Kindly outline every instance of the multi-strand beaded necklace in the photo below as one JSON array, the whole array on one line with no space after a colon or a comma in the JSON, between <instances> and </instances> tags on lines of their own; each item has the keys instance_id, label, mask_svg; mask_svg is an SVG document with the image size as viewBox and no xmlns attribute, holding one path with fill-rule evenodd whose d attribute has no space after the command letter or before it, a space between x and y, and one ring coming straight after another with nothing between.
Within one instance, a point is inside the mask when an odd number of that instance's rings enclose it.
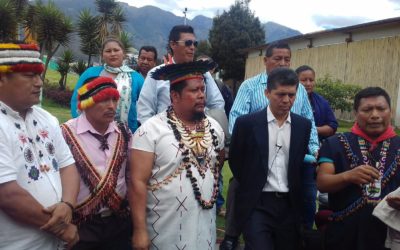
<instances>
[{"instance_id":1,"label":"multi-strand beaded necklace","mask_svg":"<svg viewBox=\"0 0 400 250\"><path fill-rule=\"evenodd\" d=\"M180 172L184 169L186 169L186 177L190 179L195 198L203 209L211 209L215 203L218 192L218 182L220 165L219 162L219 155L220 151L217 147L219 143L214 129L211 128L211 124L207 118L203 117L195 127L195 131L191 131L176 115L172 107L168 107L167 114L168 122L172 128L175 137L179 144L179 148L182 152L183 159L181 164L179 167ZM203 199L202 194L199 187L197 178L193 176L192 166L196 168L203 179L205 178L206 171L210 169L214 177L213 190L210 200ZM212 164L208 151L209 147L213 147L216 154L216 160L215 164Z\"/></svg>"}]
</instances>

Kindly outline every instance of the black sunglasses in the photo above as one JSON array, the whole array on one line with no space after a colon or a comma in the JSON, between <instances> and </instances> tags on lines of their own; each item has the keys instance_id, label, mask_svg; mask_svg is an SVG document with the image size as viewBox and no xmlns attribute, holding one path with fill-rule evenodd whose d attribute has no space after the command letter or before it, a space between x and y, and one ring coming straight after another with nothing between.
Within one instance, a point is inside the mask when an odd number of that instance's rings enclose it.
<instances>
[{"instance_id":1,"label":"black sunglasses","mask_svg":"<svg viewBox=\"0 0 400 250\"><path fill-rule=\"evenodd\" d=\"M176 43L183 42L185 46L189 47L193 45L195 46L193 47L197 47L198 45L198 41L194 40L180 40L175 42L178 42Z\"/></svg>"}]
</instances>

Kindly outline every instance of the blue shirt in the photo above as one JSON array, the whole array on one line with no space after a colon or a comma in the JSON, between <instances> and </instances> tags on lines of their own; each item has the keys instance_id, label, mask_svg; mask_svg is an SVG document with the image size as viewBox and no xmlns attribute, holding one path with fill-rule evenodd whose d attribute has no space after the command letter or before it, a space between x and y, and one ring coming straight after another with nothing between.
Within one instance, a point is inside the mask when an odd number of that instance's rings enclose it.
<instances>
[{"instance_id":1,"label":"blue shirt","mask_svg":"<svg viewBox=\"0 0 400 250\"><path fill-rule=\"evenodd\" d=\"M166 110L171 103L170 96L170 82L162 80L156 80L152 77L152 73L157 69L165 65L165 63L156 67L149 71L143 85L139 98L137 106L138 117L138 121L142 124L147 120L153 116ZM209 72L204 74L205 79L206 93L206 109L224 109L225 102L223 98L217 85Z\"/></svg>"},{"instance_id":2,"label":"blue shirt","mask_svg":"<svg viewBox=\"0 0 400 250\"><path fill-rule=\"evenodd\" d=\"M264 72L246 80L241 85L237 94L229 116L229 132L232 133L235 121L240 116L258 111L265 108L269 104L269 100L265 96L264 92L267 86L267 74ZM319 148L319 143L317 131L315 126L312 108L309 102L307 93L303 85L299 84L295 101L291 109L292 112L311 120L312 125L309 146L309 150L311 154L315 154Z\"/></svg>"},{"instance_id":3,"label":"blue shirt","mask_svg":"<svg viewBox=\"0 0 400 250\"><path fill-rule=\"evenodd\" d=\"M320 95L313 92L309 95L309 100L312 106L315 123L316 126L318 127L322 126L327 125L333 129L335 132L338 126L338 123L332 110L327 100ZM319 136L320 141L326 138L322 136Z\"/></svg>"}]
</instances>

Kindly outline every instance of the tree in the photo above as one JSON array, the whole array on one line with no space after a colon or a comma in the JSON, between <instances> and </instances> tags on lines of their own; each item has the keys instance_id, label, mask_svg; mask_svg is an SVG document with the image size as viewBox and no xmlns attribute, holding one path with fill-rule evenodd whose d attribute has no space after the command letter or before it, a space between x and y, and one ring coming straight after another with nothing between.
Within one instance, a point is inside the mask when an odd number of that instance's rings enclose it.
<instances>
[{"instance_id":1,"label":"tree","mask_svg":"<svg viewBox=\"0 0 400 250\"><path fill-rule=\"evenodd\" d=\"M265 32L259 20L250 10L248 6L249 0L241 2L237 0L230 8L228 12L224 11L222 15L215 16L213 20L213 25L209 33L209 38L211 46L211 56L218 63L222 70L222 78L227 79L232 78L236 80L243 80L245 68L245 55L239 51L245 48L257 46L265 43Z\"/></svg>"},{"instance_id":2,"label":"tree","mask_svg":"<svg viewBox=\"0 0 400 250\"><path fill-rule=\"evenodd\" d=\"M59 89L61 90L65 90L66 86L67 78L69 72L71 68L71 64L73 63L74 59L73 53L72 51L68 49L69 50L65 50L61 56L60 59L57 60L57 71L60 73L61 77L59 81Z\"/></svg>"},{"instance_id":3,"label":"tree","mask_svg":"<svg viewBox=\"0 0 400 250\"><path fill-rule=\"evenodd\" d=\"M80 49L84 54L88 55L88 60L87 64L90 65L92 56L98 55L100 48L100 44L98 39L98 31L95 27L97 26L98 22L98 17L92 16L89 9L85 9L80 12L79 19L77 25L78 34L80 37L81 42Z\"/></svg>"},{"instance_id":4,"label":"tree","mask_svg":"<svg viewBox=\"0 0 400 250\"><path fill-rule=\"evenodd\" d=\"M199 40L198 46L195 52L195 58L196 58L201 55L206 55L211 57L211 48L209 42L206 40L201 40L200 42Z\"/></svg>"},{"instance_id":5,"label":"tree","mask_svg":"<svg viewBox=\"0 0 400 250\"><path fill-rule=\"evenodd\" d=\"M123 31L122 30L119 36L119 39L127 52L129 49L129 48L133 47L131 40L131 34L127 32Z\"/></svg>"},{"instance_id":6,"label":"tree","mask_svg":"<svg viewBox=\"0 0 400 250\"><path fill-rule=\"evenodd\" d=\"M115 0L96 0L95 3L96 3L98 12L100 13L98 17L98 38L101 44L108 36L112 35L118 37L119 37L122 30L122 23L126 20L122 9L119 5Z\"/></svg>"},{"instance_id":7,"label":"tree","mask_svg":"<svg viewBox=\"0 0 400 250\"><path fill-rule=\"evenodd\" d=\"M44 79L46 74L49 62L60 46L66 46L69 42L69 36L72 32L73 28L71 20L62 13L60 9L58 9L52 1L49 1L48 4L44 5L38 0L35 5L35 15L33 18L33 22L34 24L32 28L34 33L37 35L37 40L39 44L41 51L41 56L45 53L47 54L45 65L45 69L41 77Z\"/></svg>"},{"instance_id":8,"label":"tree","mask_svg":"<svg viewBox=\"0 0 400 250\"><path fill-rule=\"evenodd\" d=\"M87 68L88 67L83 60L79 60L79 61L71 66L71 69L72 71L80 76L83 74L83 73Z\"/></svg>"},{"instance_id":9,"label":"tree","mask_svg":"<svg viewBox=\"0 0 400 250\"><path fill-rule=\"evenodd\" d=\"M0 27L0 40L12 40L16 38L18 25L17 10L15 6L11 1L7 0L0 0L0 18L1 22Z\"/></svg>"}]
</instances>

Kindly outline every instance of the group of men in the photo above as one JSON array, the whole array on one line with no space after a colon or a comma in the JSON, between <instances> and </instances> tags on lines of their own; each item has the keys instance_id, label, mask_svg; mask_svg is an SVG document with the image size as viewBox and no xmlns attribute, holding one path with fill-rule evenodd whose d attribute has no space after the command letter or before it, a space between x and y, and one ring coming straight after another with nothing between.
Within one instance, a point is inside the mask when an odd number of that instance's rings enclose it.
<instances>
[{"instance_id":1,"label":"group of men","mask_svg":"<svg viewBox=\"0 0 400 250\"><path fill-rule=\"evenodd\" d=\"M54 116L34 105L39 103L43 65L39 57L38 47L32 44L0 43L0 213L0 249L215 249L216 235L216 217L215 206L221 169L224 162L224 131L219 122L205 114L205 110L224 110L224 100L209 71L216 66L208 61L193 61L197 41L192 27L180 25L171 29L168 46L172 55L171 62L150 69L149 60L155 52L146 47L139 55L145 80L137 105L138 120L142 126L132 135L126 124L114 120L120 94L113 79L102 76L89 79L78 91L80 115L60 126ZM312 110L307 94L296 73L290 69L291 51L287 44L273 43L268 47L264 60L266 71L242 83L229 115L229 131L232 135L228 162L234 176L228 192L226 236L221 246L225 249L235 249L239 235L243 233L246 249L298 249L301 245L300 225L303 202L302 174L304 162L319 162L317 183L321 191L329 192L333 212L331 226L327 232L327 247L331 249L384 249L385 225L371 216L374 205L400 185L400 175L397 170L399 162L399 140L390 124L391 112L389 95L381 88L366 88L356 96L354 107L356 122L351 132L330 137L320 148ZM400 202L393 197L388 204L395 208L400 208Z\"/></svg>"}]
</instances>

